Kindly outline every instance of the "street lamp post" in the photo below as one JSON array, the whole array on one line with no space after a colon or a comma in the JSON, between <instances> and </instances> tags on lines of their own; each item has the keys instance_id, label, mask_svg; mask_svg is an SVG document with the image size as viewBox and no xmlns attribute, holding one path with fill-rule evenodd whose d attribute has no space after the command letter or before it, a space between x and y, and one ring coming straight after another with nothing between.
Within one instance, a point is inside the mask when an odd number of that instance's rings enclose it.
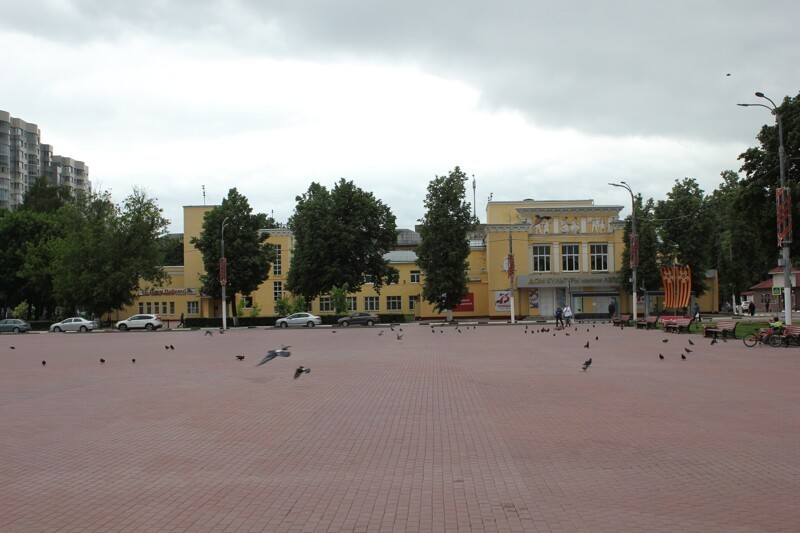
<instances>
[{"instance_id":1,"label":"street lamp post","mask_svg":"<svg viewBox=\"0 0 800 533\"><path fill-rule=\"evenodd\" d=\"M227 273L227 269L224 245L224 230L229 219L226 217L223 221L221 228L221 248L220 271L221 294L222 300L222 324L223 330L227 329L227 306L226 295Z\"/></svg>"},{"instance_id":2,"label":"street lamp post","mask_svg":"<svg viewBox=\"0 0 800 533\"><path fill-rule=\"evenodd\" d=\"M778 237L779 243L782 248L782 258L784 270L784 278L783 282L785 325L792 325L792 295L790 249L792 235L791 208L791 202L789 198L789 192L786 187L785 168L785 151L783 140L782 121L775 102L761 92L756 92L754 96L768 100L772 106L761 104L736 104L743 107L763 107L769 110L775 116L778 127L780 185L782 190L777 196L778 230Z\"/></svg>"},{"instance_id":3,"label":"street lamp post","mask_svg":"<svg viewBox=\"0 0 800 533\"><path fill-rule=\"evenodd\" d=\"M637 319L637 281L638 259L638 243L636 229L635 204L635 198L631 188L624 180L619 183L609 183L609 185L623 188L627 190L631 196L632 208L631 219L632 223L629 248L630 262L632 273L632 281L633 317L634 323Z\"/></svg>"}]
</instances>

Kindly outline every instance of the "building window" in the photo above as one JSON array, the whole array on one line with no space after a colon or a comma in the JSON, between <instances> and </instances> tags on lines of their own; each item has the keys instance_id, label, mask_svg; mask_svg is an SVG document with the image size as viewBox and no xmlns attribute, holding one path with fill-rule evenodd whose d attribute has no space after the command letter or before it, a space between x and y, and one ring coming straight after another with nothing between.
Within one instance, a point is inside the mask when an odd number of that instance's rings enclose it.
<instances>
[{"instance_id":1,"label":"building window","mask_svg":"<svg viewBox=\"0 0 800 533\"><path fill-rule=\"evenodd\" d=\"M170 315L174 315L175 313L175 303L174 301L170 301L169 304L169 313Z\"/></svg>"},{"instance_id":2,"label":"building window","mask_svg":"<svg viewBox=\"0 0 800 533\"><path fill-rule=\"evenodd\" d=\"M409 310L415 310L417 299L418 301L418 296L413 295L408 297L408 306Z\"/></svg>"},{"instance_id":3,"label":"building window","mask_svg":"<svg viewBox=\"0 0 800 533\"><path fill-rule=\"evenodd\" d=\"M591 271L608 271L608 244L590 244L590 253Z\"/></svg>"},{"instance_id":4,"label":"building window","mask_svg":"<svg viewBox=\"0 0 800 533\"><path fill-rule=\"evenodd\" d=\"M562 271L567 272L572 272L579 271L579 258L580 244L564 244L561 246L562 250Z\"/></svg>"},{"instance_id":5,"label":"building window","mask_svg":"<svg viewBox=\"0 0 800 533\"><path fill-rule=\"evenodd\" d=\"M243 302L242 305L243 308L252 308L252 296L242 296L241 301Z\"/></svg>"},{"instance_id":6,"label":"building window","mask_svg":"<svg viewBox=\"0 0 800 533\"><path fill-rule=\"evenodd\" d=\"M372 284L374 283L373 278L373 277L374 276L366 274L368 275L364 275L364 284Z\"/></svg>"},{"instance_id":7,"label":"building window","mask_svg":"<svg viewBox=\"0 0 800 533\"><path fill-rule=\"evenodd\" d=\"M143 302L139 302L138 306L139 310L139 314L143 314L144 312L144 304Z\"/></svg>"},{"instance_id":8,"label":"building window","mask_svg":"<svg viewBox=\"0 0 800 533\"><path fill-rule=\"evenodd\" d=\"M199 302L195 301L188 301L187 304L187 314L190 315L198 315L199 313Z\"/></svg>"},{"instance_id":9,"label":"building window","mask_svg":"<svg viewBox=\"0 0 800 533\"><path fill-rule=\"evenodd\" d=\"M551 254L550 249L550 245L532 245L533 261L533 272L550 272L551 268L550 261Z\"/></svg>"},{"instance_id":10,"label":"building window","mask_svg":"<svg viewBox=\"0 0 800 533\"><path fill-rule=\"evenodd\" d=\"M386 296L386 306L387 310L402 310L402 296Z\"/></svg>"},{"instance_id":11,"label":"building window","mask_svg":"<svg viewBox=\"0 0 800 533\"><path fill-rule=\"evenodd\" d=\"M145 303L146 307L146 313L148 314L152 314L152 304L151 302L147 302ZM157 302L156 304L156 313L157 311Z\"/></svg>"},{"instance_id":12,"label":"building window","mask_svg":"<svg viewBox=\"0 0 800 533\"><path fill-rule=\"evenodd\" d=\"M282 288L282 282L280 281L274 281L273 284L273 297L274 301L276 301L282 298L283 289Z\"/></svg>"},{"instance_id":13,"label":"building window","mask_svg":"<svg viewBox=\"0 0 800 533\"><path fill-rule=\"evenodd\" d=\"M420 283L420 271L418 270L412 270L410 273L410 282L413 283Z\"/></svg>"},{"instance_id":14,"label":"building window","mask_svg":"<svg viewBox=\"0 0 800 533\"><path fill-rule=\"evenodd\" d=\"M282 275L282 261L281 256L282 248L280 244L274 245L275 257L275 261L273 265L273 275Z\"/></svg>"},{"instance_id":15,"label":"building window","mask_svg":"<svg viewBox=\"0 0 800 533\"><path fill-rule=\"evenodd\" d=\"M319 308L320 312L329 311L333 311L332 301L330 296L324 296L320 297L319 304Z\"/></svg>"},{"instance_id":16,"label":"building window","mask_svg":"<svg viewBox=\"0 0 800 533\"><path fill-rule=\"evenodd\" d=\"M348 311L353 312L357 311L357 298L355 297L347 297L347 305Z\"/></svg>"},{"instance_id":17,"label":"building window","mask_svg":"<svg viewBox=\"0 0 800 533\"><path fill-rule=\"evenodd\" d=\"M364 299L364 307L365 311L379 311L379 298L376 296L365 296Z\"/></svg>"}]
</instances>

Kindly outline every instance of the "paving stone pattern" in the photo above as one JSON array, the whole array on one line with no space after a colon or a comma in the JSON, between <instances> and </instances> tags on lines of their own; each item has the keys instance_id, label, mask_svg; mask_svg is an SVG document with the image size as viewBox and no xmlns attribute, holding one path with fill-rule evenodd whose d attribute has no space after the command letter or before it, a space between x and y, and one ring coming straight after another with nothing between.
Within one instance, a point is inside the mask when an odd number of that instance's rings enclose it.
<instances>
[{"instance_id":1,"label":"paving stone pattern","mask_svg":"<svg viewBox=\"0 0 800 533\"><path fill-rule=\"evenodd\" d=\"M597 323L562 332L540 332L541 325L485 325L473 329L406 324L401 341L387 328L241 329L206 337L203 331L0 335L0 532L63 531L594 531L797 531L800 527L800 348L746 348L739 340L713 345L698 336L619 328ZM290 343L292 355L255 367L267 349ZM298 365L311 368L311 373L292 379ZM586 373L579 368L590 355L594 362ZM683 362L684 346L693 350Z\"/></svg>"}]
</instances>

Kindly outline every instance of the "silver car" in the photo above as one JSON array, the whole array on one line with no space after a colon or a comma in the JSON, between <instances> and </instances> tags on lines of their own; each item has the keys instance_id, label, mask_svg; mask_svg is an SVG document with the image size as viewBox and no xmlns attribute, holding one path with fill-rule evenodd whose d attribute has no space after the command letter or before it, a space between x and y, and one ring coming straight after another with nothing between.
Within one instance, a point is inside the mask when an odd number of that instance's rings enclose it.
<instances>
[{"instance_id":1,"label":"silver car","mask_svg":"<svg viewBox=\"0 0 800 533\"><path fill-rule=\"evenodd\" d=\"M62 321L51 325L49 329L50 332L67 332L69 331L86 332L94 330L96 324L94 322L81 317L72 317L62 320Z\"/></svg>"},{"instance_id":2,"label":"silver car","mask_svg":"<svg viewBox=\"0 0 800 533\"><path fill-rule=\"evenodd\" d=\"M302 326L313 327L321 324L322 321L320 317L306 312L299 312L283 318L276 320L276 327L280 327L285 328L291 326Z\"/></svg>"}]
</instances>

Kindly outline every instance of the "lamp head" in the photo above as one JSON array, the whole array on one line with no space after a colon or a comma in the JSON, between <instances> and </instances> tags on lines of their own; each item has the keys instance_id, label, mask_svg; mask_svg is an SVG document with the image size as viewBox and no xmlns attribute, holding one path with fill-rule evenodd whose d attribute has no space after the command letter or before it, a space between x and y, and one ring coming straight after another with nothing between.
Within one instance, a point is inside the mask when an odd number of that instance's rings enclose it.
<instances>
[{"instance_id":1,"label":"lamp head","mask_svg":"<svg viewBox=\"0 0 800 533\"><path fill-rule=\"evenodd\" d=\"M762 98L766 97L765 96L762 92L755 92L755 96Z\"/></svg>"}]
</instances>

